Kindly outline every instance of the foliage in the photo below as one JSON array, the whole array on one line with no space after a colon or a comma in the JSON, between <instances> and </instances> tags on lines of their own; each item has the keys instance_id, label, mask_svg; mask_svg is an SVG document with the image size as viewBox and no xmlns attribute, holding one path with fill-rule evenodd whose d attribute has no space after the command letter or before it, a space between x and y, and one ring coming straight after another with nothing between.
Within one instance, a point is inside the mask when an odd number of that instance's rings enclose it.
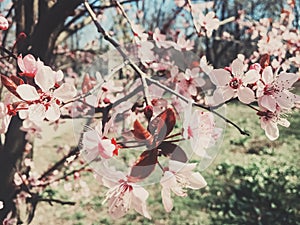
<instances>
[{"instance_id":1,"label":"foliage","mask_svg":"<svg viewBox=\"0 0 300 225\"><path fill-rule=\"evenodd\" d=\"M290 225L299 224L300 218L299 194L300 186L297 178L300 176L300 171L295 167L286 164L272 165L268 165L265 160L260 160L259 162L253 163L247 166L241 166L229 163L222 163L217 166L215 173L217 177L210 186L209 194L206 198L209 203L209 208L215 213L211 213L213 224L257 224L261 225L266 224L272 224L277 225L285 224Z\"/></svg>"}]
</instances>

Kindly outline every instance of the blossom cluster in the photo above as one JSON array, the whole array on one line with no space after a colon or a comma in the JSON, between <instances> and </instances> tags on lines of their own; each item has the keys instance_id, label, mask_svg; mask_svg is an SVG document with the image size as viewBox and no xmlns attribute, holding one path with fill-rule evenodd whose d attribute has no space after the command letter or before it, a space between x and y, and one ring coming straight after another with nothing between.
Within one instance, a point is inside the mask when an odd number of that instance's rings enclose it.
<instances>
[{"instance_id":1,"label":"blossom cluster","mask_svg":"<svg viewBox=\"0 0 300 225\"><path fill-rule=\"evenodd\" d=\"M36 59L30 54L23 57L19 54L17 61L19 68L21 72L19 74L21 78L14 75L7 77L3 75L1 77L2 83L10 92L8 95L9 100L3 102L2 113L1 117L2 121L1 131L6 132L11 116L15 115L19 113L20 118L23 119L23 125L21 129L27 132L28 136L33 134L38 136L38 133L41 129L41 122L45 120L52 122L57 121L61 115L60 107L62 107L63 103L72 99L77 93L76 88L71 84L63 82L63 75L62 71L53 71L50 67L45 65L42 61ZM12 93L15 96L11 96Z\"/></svg>"},{"instance_id":2,"label":"blossom cluster","mask_svg":"<svg viewBox=\"0 0 300 225\"><path fill-rule=\"evenodd\" d=\"M275 71L269 64L264 67L257 63L250 65L245 73L245 66L241 59L237 58L232 62L231 66L224 69L215 69L209 74L212 82L216 85L216 90L214 91L212 104L220 104L237 97L239 101L245 104L252 104L256 103L259 108L257 110L257 115L260 116L261 126L265 131L266 136L271 140L276 140L279 136L278 124L287 127L289 126L289 122L283 117L285 113L289 112L300 100L300 96L296 95L289 91L292 87L294 83L298 81L300 77L297 74L284 71L279 72L279 68Z\"/></svg>"},{"instance_id":3,"label":"blossom cluster","mask_svg":"<svg viewBox=\"0 0 300 225\"><path fill-rule=\"evenodd\" d=\"M208 167L218 152L218 144L222 136L223 127L216 118L235 125L217 110L235 100L254 110L267 137L273 141L279 137L278 125L288 127L289 123L285 116L300 102L300 97L293 93L293 86L299 79L300 54L299 39L299 31L292 28L292 12L283 10L280 21L272 23L265 18L257 22L249 22L241 16L235 23L245 29L251 40L258 40L257 49L249 57L239 54L228 67L218 69L209 64L205 55L198 59L190 50L196 49L195 40L188 39L184 33L175 32L168 34L156 27L152 32L146 32L141 25L130 23L136 45L126 47L128 58L122 58L123 64L107 69L104 77L101 73L77 75L70 67L66 72L73 75L66 78L61 70L56 71L31 54L15 56L19 72L15 75L1 75L1 83L8 89L0 105L0 134L6 134L12 117L18 115L23 120L21 130L26 132L28 140L39 137L42 131L42 125L45 121L57 125L64 118L88 118L88 126L80 127L79 150L65 159L68 168L79 154L92 169L99 183L108 188L103 204L108 204L108 212L114 220L123 217L131 208L148 219L152 217L147 207L148 193L144 185L155 181L160 186L162 203L167 213L173 210L172 194L182 197L187 196L187 189L200 189L208 185L198 169ZM216 38L214 32L225 23L219 20L212 10L213 2L194 4L189 1L176 0L175 4L188 12L192 19L192 24L198 38ZM55 171L45 179L31 173L14 175L14 184L19 188L25 183L41 192L46 186L67 178L55 178ZM26 193L22 191L18 194L16 202L23 202L32 197L31 192ZM0 30L8 30L10 25L5 17L0 16ZM32 160L27 159L22 163L29 168L33 168ZM71 173L77 180L80 176L80 170ZM88 188L85 182L78 184L88 193ZM10 212L7 217L7 221L15 221ZM71 185L64 184L65 190L73 190ZM231 36L223 34L222 38L230 41ZM131 54L137 59L138 63L131 62ZM6 204L0 200L0 211ZM25 151L30 152L32 147L26 146ZM70 51L67 56L75 57ZM87 57L87 61L92 62L91 58ZM64 49L57 48L58 53Z\"/></svg>"}]
</instances>

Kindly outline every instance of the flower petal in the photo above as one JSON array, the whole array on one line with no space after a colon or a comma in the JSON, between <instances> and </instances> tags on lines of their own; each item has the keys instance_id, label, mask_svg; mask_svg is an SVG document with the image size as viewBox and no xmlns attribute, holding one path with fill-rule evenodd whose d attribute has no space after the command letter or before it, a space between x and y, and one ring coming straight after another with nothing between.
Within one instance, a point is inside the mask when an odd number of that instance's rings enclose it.
<instances>
[{"instance_id":1,"label":"flower petal","mask_svg":"<svg viewBox=\"0 0 300 225\"><path fill-rule=\"evenodd\" d=\"M109 214L112 219L118 219L124 216L127 212L127 208L125 207L121 204L117 205L116 203L120 201L119 198L120 197L115 195L111 197L108 200ZM132 193L126 192L125 192L123 196L123 199L131 198L127 196Z\"/></svg>"},{"instance_id":2,"label":"flower petal","mask_svg":"<svg viewBox=\"0 0 300 225\"><path fill-rule=\"evenodd\" d=\"M276 83L277 87L279 87L281 89L287 89L291 88L294 83L300 78L299 76L293 73L289 73L283 72L281 73L280 73L278 78L275 83Z\"/></svg>"},{"instance_id":3,"label":"flower petal","mask_svg":"<svg viewBox=\"0 0 300 225\"><path fill-rule=\"evenodd\" d=\"M175 172L181 172L179 173L189 172L196 168L197 163L183 163L178 161L172 160L170 160L169 163L169 170Z\"/></svg>"},{"instance_id":4,"label":"flower petal","mask_svg":"<svg viewBox=\"0 0 300 225\"><path fill-rule=\"evenodd\" d=\"M270 95L265 95L259 99L259 102L261 106L272 112L275 112L276 108L276 101L274 97Z\"/></svg>"},{"instance_id":5,"label":"flower petal","mask_svg":"<svg viewBox=\"0 0 300 225\"><path fill-rule=\"evenodd\" d=\"M177 185L177 183L175 175L173 173L169 171L165 171L163 176L160 181L160 183L163 187L164 188L169 188Z\"/></svg>"},{"instance_id":6,"label":"flower petal","mask_svg":"<svg viewBox=\"0 0 300 225\"><path fill-rule=\"evenodd\" d=\"M46 112L45 117L50 121L55 121L59 119L61 114L60 111L59 107L58 106L55 102L52 102L50 106Z\"/></svg>"},{"instance_id":7,"label":"flower petal","mask_svg":"<svg viewBox=\"0 0 300 225\"><path fill-rule=\"evenodd\" d=\"M63 83L58 89L54 90L53 95L56 98L62 101L67 101L73 98L77 93L77 92L76 88L72 85L68 83Z\"/></svg>"},{"instance_id":8,"label":"flower petal","mask_svg":"<svg viewBox=\"0 0 300 225\"><path fill-rule=\"evenodd\" d=\"M262 80L263 80L265 84L270 84L274 81L274 77L273 72L271 66L267 66L263 71L262 76Z\"/></svg>"},{"instance_id":9,"label":"flower petal","mask_svg":"<svg viewBox=\"0 0 300 225\"><path fill-rule=\"evenodd\" d=\"M212 104L215 105L217 105L225 102L230 99L234 97L235 93L233 89L229 87L218 87L214 92L213 96L213 100Z\"/></svg>"},{"instance_id":10,"label":"flower petal","mask_svg":"<svg viewBox=\"0 0 300 225\"><path fill-rule=\"evenodd\" d=\"M222 69L213 69L209 75L211 82L217 86L224 86L229 83L231 79L231 75L229 71Z\"/></svg>"},{"instance_id":11,"label":"flower petal","mask_svg":"<svg viewBox=\"0 0 300 225\"><path fill-rule=\"evenodd\" d=\"M294 106L294 102L295 98L294 99L294 94L293 94L290 92L286 90L282 90L284 91L277 93L276 92L274 96L277 102L277 103L280 107L289 109L293 107Z\"/></svg>"},{"instance_id":12,"label":"flower petal","mask_svg":"<svg viewBox=\"0 0 300 225\"><path fill-rule=\"evenodd\" d=\"M246 87L240 87L238 90L238 98L242 103L247 104L248 104L254 101L255 100L255 96L253 91L250 88Z\"/></svg>"},{"instance_id":13,"label":"flower petal","mask_svg":"<svg viewBox=\"0 0 300 225\"><path fill-rule=\"evenodd\" d=\"M35 83L41 88L43 92L47 92L52 88L54 87L55 83L55 78L53 74L54 73L52 69L48 66L46 66L40 61L38 61L37 64L38 69L36 74L35 77Z\"/></svg>"},{"instance_id":14,"label":"flower petal","mask_svg":"<svg viewBox=\"0 0 300 225\"><path fill-rule=\"evenodd\" d=\"M64 75L62 71L60 70L54 73L56 83L57 82L59 82L63 80Z\"/></svg>"},{"instance_id":15,"label":"flower petal","mask_svg":"<svg viewBox=\"0 0 300 225\"><path fill-rule=\"evenodd\" d=\"M188 187L192 189L197 189L204 188L207 184L207 183L203 177L199 172L195 172L189 175L188 179L190 183Z\"/></svg>"},{"instance_id":16,"label":"flower petal","mask_svg":"<svg viewBox=\"0 0 300 225\"><path fill-rule=\"evenodd\" d=\"M265 133L268 138L272 141L276 140L279 136L279 130L277 124L273 122L269 121L268 121L266 122L265 123Z\"/></svg>"},{"instance_id":17,"label":"flower petal","mask_svg":"<svg viewBox=\"0 0 300 225\"><path fill-rule=\"evenodd\" d=\"M112 144L110 139L101 139L100 141L99 139L98 145L98 149L102 158L107 159L111 158L113 156L113 152L115 149L115 145Z\"/></svg>"},{"instance_id":18,"label":"flower petal","mask_svg":"<svg viewBox=\"0 0 300 225\"><path fill-rule=\"evenodd\" d=\"M139 213L145 217L149 219L151 219L151 217L147 209L146 205L146 201L149 195L148 191L146 191L143 187L135 185L132 190L132 200L131 205L132 203L132 208L133 208Z\"/></svg>"},{"instance_id":19,"label":"flower petal","mask_svg":"<svg viewBox=\"0 0 300 225\"><path fill-rule=\"evenodd\" d=\"M26 84L21 84L23 85L19 85L16 89L16 91L23 100L27 101L31 101L38 100L40 97L38 93L34 87L30 85Z\"/></svg>"},{"instance_id":20,"label":"flower petal","mask_svg":"<svg viewBox=\"0 0 300 225\"><path fill-rule=\"evenodd\" d=\"M244 65L242 61L243 60L241 60L238 58L234 60L231 65L232 73L235 77L239 77L243 75L244 74L243 67L244 69Z\"/></svg>"},{"instance_id":21,"label":"flower petal","mask_svg":"<svg viewBox=\"0 0 300 225\"><path fill-rule=\"evenodd\" d=\"M44 120L45 116L45 112L46 110L44 105L40 104L32 104L34 105L30 105L28 109L28 116L29 120L36 122L40 122L40 121Z\"/></svg>"},{"instance_id":22,"label":"flower petal","mask_svg":"<svg viewBox=\"0 0 300 225\"><path fill-rule=\"evenodd\" d=\"M166 211L166 212L170 212L171 211L173 207L173 203L171 197L171 192L169 188L162 188L161 192L162 200L164 207Z\"/></svg>"},{"instance_id":23,"label":"flower petal","mask_svg":"<svg viewBox=\"0 0 300 225\"><path fill-rule=\"evenodd\" d=\"M260 77L260 75L257 71L252 69L253 70L249 70L242 79L242 80L245 85L248 84L252 84L256 82L257 82Z\"/></svg>"}]
</instances>

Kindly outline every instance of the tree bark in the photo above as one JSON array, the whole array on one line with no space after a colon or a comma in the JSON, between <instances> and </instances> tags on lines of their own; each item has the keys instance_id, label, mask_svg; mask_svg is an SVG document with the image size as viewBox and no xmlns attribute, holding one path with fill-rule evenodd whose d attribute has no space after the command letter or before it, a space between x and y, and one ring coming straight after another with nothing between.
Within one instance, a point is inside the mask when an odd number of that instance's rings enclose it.
<instances>
[{"instance_id":1,"label":"tree bark","mask_svg":"<svg viewBox=\"0 0 300 225\"><path fill-rule=\"evenodd\" d=\"M16 34L17 40L20 32L24 32L27 36L26 40L17 41L17 52L25 55L30 53L44 61L46 65L51 61L53 49L54 49L56 39L60 31L68 16L72 15L74 11L84 0L60 0L52 6L49 6L48 1L44 0L14 0L15 10ZM16 193L16 188L13 179L15 172L19 170L26 144L25 133L19 129L22 125L22 121L18 116L14 116L9 125L5 138L5 142L0 151L0 201L4 201L4 208L0 212L0 224L10 211L15 212L16 209L13 201Z\"/></svg>"},{"instance_id":2,"label":"tree bark","mask_svg":"<svg viewBox=\"0 0 300 225\"><path fill-rule=\"evenodd\" d=\"M0 212L0 222L4 219L6 215L9 211L14 211L15 209L13 200L15 196L15 186L13 181L14 173L18 170L19 165L22 158L26 142L25 137L25 133L19 129L22 125L22 120L18 116L14 116L11 121L6 134L5 139L5 143L3 147L0 152L0 200L4 202L4 208Z\"/></svg>"}]
</instances>

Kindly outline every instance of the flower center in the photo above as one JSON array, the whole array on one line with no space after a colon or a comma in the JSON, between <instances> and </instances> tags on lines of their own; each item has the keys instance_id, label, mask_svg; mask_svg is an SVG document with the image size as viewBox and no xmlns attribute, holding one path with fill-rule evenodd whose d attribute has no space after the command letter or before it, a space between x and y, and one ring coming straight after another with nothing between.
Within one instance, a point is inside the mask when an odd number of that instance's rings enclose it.
<instances>
[{"instance_id":1,"label":"flower center","mask_svg":"<svg viewBox=\"0 0 300 225\"><path fill-rule=\"evenodd\" d=\"M238 89L242 83L241 79L235 78L234 78L229 82L229 86L234 89Z\"/></svg>"},{"instance_id":2,"label":"flower center","mask_svg":"<svg viewBox=\"0 0 300 225\"><path fill-rule=\"evenodd\" d=\"M267 85L264 87L264 95L270 95L274 94L275 89L274 88L273 86Z\"/></svg>"}]
</instances>

